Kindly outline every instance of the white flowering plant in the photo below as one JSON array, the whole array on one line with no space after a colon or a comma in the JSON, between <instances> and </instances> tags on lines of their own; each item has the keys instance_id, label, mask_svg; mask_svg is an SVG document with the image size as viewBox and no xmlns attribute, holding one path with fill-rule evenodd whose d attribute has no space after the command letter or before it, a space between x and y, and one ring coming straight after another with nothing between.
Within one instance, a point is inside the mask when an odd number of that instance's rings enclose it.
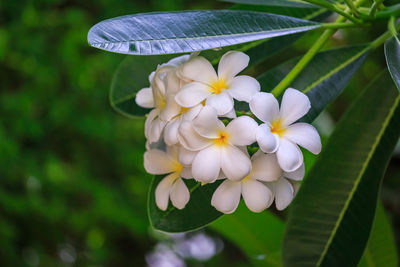
<instances>
[{"instance_id":1,"label":"white flowering plant","mask_svg":"<svg viewBox=\"0 0 400 267\"><path fill-rule=\"evenodd\" d=\"M248 210L255 213L281 213L295 200L288 215L283 242L283 263L288 266L321 266L356 265L361 257L370 234L379 192L379 185L400 134L400 95L400 43L397 32L396 16L400 16L400 4L390 2L358 0L354 1L292 0L270 1L231 0L239 4L235 9L150 13L119 17L98 23L89 32L88 38L91 45L104 50L129 55L116 72L111 88L111 104L118 111L129 117L145 116L144 133L146 140L143 161L146 172L155 176L149 194L149 217L153 228L168 232L185 232L204 227L222 216L234 216L241 200ZM383 44L388 69L379 74L360 94L335 128L326 145L322 146L320 135L312 123L344 89L372 50L379 48ZM325 43L339 29L367 27L384 22L388 24L388 31L369 43L321 51ZM289 46L307 31L322 31L318 39L303 56L294 58L262 72L260 63L267 60L275 53ZM308 158L317 159L311 168L305 160L305 152ZM325 22L332 20L332 12L338 16L335 22ZM140 75L147 70L146 78Z\"/></svg>"}]
</instances>

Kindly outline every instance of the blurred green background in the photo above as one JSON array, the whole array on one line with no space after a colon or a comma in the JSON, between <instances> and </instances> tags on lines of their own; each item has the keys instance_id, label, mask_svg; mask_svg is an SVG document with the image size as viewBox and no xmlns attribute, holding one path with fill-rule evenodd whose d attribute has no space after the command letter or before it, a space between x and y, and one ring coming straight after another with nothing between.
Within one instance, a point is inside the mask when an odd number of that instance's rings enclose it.
<instances>
[{"instance_id":1,"label":"blurred green background","mask_svg":"<svg viewBox=\"0 0 400 267\"><path fill-rule=\"evenodd\" d=\"M108 92L113 73L124 56L91 48L87 43L87 33L91 26L104 19L139 12L196 9L224 8L230 5L210 0L127 1L107 0L88 1L48 0L25 1L2 0L0 4L0 266L81 266L90 264L94 266L141 266L156 262L155 252L164 251L169 246L182 245L183 240L200 238L214 243L214 258L203 257L203 261L187 260L186 264L194 266L216 266L229 261L236 266L247 264L246 259L236 247L210 231L191 235L187 238L179 235L168 239L150 229L146 212L147 191L152 177L144 172L142 161L145 141L143 134L144 119L130 120L113 111L108 102ZM341 97L329 108L333 121L337 120L354 97L380 68L383 63L382 51L373 54ZM390 164L382 195L385 206L389 212L398 232L400 224L400 171L399 166L400 160L398 152ZM370 31L354 31L347 34L338 34L329 45L333 46L366 40L380 32L385 26L379 25ZM319 33L311 33L296 43L296 50L273 57L274 64L300 52L313 42ZM187 254L174 256L182 258L192 258ZM265 66L272 65L270 60Z\"/></svg>"}]
</instances>

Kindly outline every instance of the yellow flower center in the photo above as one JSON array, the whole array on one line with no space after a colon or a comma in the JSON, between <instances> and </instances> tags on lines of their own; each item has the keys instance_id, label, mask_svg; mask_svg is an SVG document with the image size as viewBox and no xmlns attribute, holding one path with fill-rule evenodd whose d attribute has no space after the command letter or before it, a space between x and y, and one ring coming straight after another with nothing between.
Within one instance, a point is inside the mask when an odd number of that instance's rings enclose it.
<instances>
[{"instance_id":1,"label":"yellow flower center","mask_svg":"<svg viewBox=\"0 0 400 267\"><path fill-rule=\"evenodd\" d=\"M215 144L219 146L226 146L228 143L229 136L228 135L226 132L221 132L217 135L219 136L215 139L214 140Z\"/></svg>"},{"instance_id":2,"label":"yellow flower center","mask_svg":"<svg viewBox=\"0 0 400 267\"><path fill-rule=\"evenodd\" d=\"M180 173L182 171L183 167L178 161L175 161L174 165L174 169L176 173Z\"/></svg>"},{"instance_id":3,"label":"yellow flower center","mask_svg":"<svg viewBox=\"0 0 400 267\"><path fill-rule=\"evenodd\" d=\"M250 179L250 174L248 175L241 180L241 182L245 182Z\"/></svg>"},{"instance_id":4,"label":"yellow flower center","mask_svg":"<svg viewBox=\"0 0 400 267\"><path fill-rule=\"evenodd\" d=\"M182 107L181 110L181 114L187 113L186 112L190 109L186 107Z\"/></svg>"},{"instance_id":5,"label":"yellow flower center","mask_svg":"<svg viewBox=\"0 0 400 267\"><path fill-rule=\"evenodd\" d=\"M271 132L275 134L279 134L277 135L281 136L285 133L286 129L287 128L282 127L282 122L280 119L272 122L271 123Z\"/></svg>"},{"instance_id":6,"label":"yellow flower center","mask_svg":"<svg viewBox=\"0 0 400 267\"><path fill-rule=\"evenodd\" d=\"M228 88L228 86L225 79L220 78L217 80L210 84L212 85L211 86L210 91L215 94L218 94L222 92L223 90Z\"/></svg>"}]
</instances>

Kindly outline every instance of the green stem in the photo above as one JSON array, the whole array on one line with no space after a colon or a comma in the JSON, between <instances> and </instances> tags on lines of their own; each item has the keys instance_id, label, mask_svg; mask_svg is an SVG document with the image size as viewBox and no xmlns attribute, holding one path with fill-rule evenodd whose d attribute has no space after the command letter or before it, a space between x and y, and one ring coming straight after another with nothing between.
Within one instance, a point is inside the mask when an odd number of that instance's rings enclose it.
<instances>
[{"instance_id":1,"label":"green stem","mask_svg":"<svg viewBox=\"0 0 400 267\"><path fill-rule=\"evenodd\" d=\"M327 8L327 9L335 12L346 18L351 21L355 23L362 24L362 21L350 15L341 9L339 8L327 1L319 0L303 0L306 2L317 5L323 7Z\"/></svg>"},{"instance_id":2,"label":"green stem","mask_svg":"<svg viewBox=\"0 0 400 267\"><path fill-rule=\"evenodd\" d=\"M371 7L369 15L372 18L376 17L375 16L376 11L377 11L381 4L382 4L383 0L378 0L374 1L374 2Z\"/></svg>"},{"instance_id":3,"label":"green stem","mask_svg":"<svg viewBox=\"0 0 400 267\"><path fill-rule=\"evenodd\" d=\"M352 0L345 0L345 2L350 9L351 11L354 15L354 16L359 17L360 14L359 13Z\"/></svg>"},{"instance_id":4,"label":"green stem","mask_svg":"<svg viewBox=\"0 0 400 267\"><path fill-rule=\"evenodd\" d=\"M370 26L370 24L361 24L363 25L352 23L353 22L348 23L345 22L341 23L328 23L322 24L322 26L320 27L327 29L339 29L348 28L363 27Z\"/></svg>"}]
</instances>

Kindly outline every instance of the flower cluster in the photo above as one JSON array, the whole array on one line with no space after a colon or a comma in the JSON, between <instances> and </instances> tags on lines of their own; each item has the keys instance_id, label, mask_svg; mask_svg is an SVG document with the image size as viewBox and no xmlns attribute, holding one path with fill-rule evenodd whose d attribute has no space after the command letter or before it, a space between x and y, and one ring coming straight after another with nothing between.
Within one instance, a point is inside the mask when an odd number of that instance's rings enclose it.
<instances>
[{"instance_id":1,"label":"flower cluster","mask_svg":"<svg viewBox=\"0 0 400 267\"><path fill-rule=\"evenodd\" d=\"M149 77L150 87L140 90L136 97L136 103L140 106L152 109L145 122L146 150L144 157L144 165L147 172L158 175L166 175L157 186L155 193L156 204L162 211L167 209L169 201L178 209L183 209L190 199L190 193L183 179L194 179L199 182L210 183L224 179L212 196L211 203L216 209L224 213L231 213L235 211L242 196L247 207L254 212L259 212L269 207L274 201L278 210L284 209L290 204L298 187L298 183L304 176L303 156L299 146L304 148L315 154L319 153L321 149L320 137L314 127L306 123L296 122L307 113L311 106L308 97L299 91L290 88L285 91L280 106L276 98L270 93L260 92L260 86L256 79L245 75L237 75L249 64L249 57L242 52L230 51L223 55L219 63L217 73L208 60L198 55L190 55L181 56L159 66ZM235 110L235 101L246 101L250 109L248 116ZM251 144L253 148L258 145L259 150L250 157L248 150Z\"/></svg>"}]
</instances>

